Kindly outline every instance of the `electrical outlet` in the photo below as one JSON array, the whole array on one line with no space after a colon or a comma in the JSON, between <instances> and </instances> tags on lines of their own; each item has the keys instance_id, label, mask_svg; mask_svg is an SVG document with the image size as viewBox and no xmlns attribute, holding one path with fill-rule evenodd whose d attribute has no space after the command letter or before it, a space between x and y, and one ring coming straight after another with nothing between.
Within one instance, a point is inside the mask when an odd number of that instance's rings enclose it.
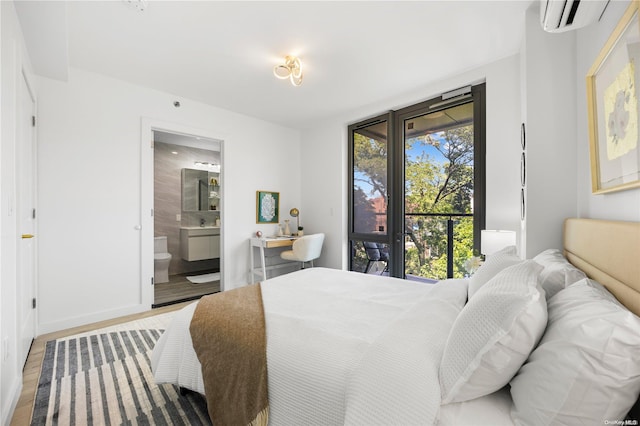
<instances>
[{"instance_id":1,"label":"electrical outlet","mask_svg":"<svg viewBox=\"0 0 640 426\"><path fill-rule=\"evenodd\" d=\"M176 214L176 221L180 222L181 220L181 214Z\"/></svg>"}]
</instances>

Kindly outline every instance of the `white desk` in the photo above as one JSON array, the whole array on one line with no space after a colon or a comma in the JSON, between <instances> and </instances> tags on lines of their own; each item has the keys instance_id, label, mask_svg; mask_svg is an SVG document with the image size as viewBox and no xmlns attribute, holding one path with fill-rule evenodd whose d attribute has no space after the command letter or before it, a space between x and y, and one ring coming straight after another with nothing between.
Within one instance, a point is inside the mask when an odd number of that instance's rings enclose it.
<instances>
[{"instance_id":1,"label":"white desk","mask_svg":"<svg viewBox=\"0 0 640 426\"><path fill-rule=\"evenodd\" d=\"M292 236L290 237L263 237L259 238L255 237L250 239L250 256L251 268L250 273L251 283L257 282L254 278L257 276L263 279L267 279L266 271L286 267L291 267L292 263L298 263L296 262L282 260L284 262L267 266L265 256L265 249L270 249L286 247L291 247L293 243L298 237ZM259 249L260 266L255 264L254 249Z\"/></svg>"}]
</instances>

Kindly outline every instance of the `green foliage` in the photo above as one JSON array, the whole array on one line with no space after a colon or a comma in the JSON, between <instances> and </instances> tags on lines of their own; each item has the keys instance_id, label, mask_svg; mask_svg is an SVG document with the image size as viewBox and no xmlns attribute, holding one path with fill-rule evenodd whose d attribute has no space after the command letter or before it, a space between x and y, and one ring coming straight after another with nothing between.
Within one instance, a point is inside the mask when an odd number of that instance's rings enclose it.
<instances>
[{"instance_id":1,"label":"green foliage","mask_svg":"<svg viewBox=\"0 0 640 426\"><path fill-rule=\"evenodd\" d=\"M456 214L472 214L473 181L473 126L463 126L406 140L405 148L409 150L417 144L426 144L435 148L447 160L441 163L425 154L421 158L407 159L405 163L405 226L411 233L405 238L405 273L431 278L444 279L447 274L447 218L411 215L413 213L433 213L452 214L454 221L454 277L465 276L464 261L473 256L473 217L455 217ZM372 206L367 196L387 196L387 143L355 134L354 141L354 172L372 189L370 194L354 192L354 208L362 214L361 219L367 220L368 215L362 213Z\"/></svg>"},{"instance_id":2,"label":"green foliage","mask_svg":"<svg viewBox=\"0 0 640 426\"><path fill-rule=\"evenodd\" d=\"M386 141L370 138L358 133L354 133L354 171L358 176L358 172L367 177L365 182L373 188L372 193L367 195L373 196L377 193L379 196L386 197L387 193L387 145ZM360 179L356 176L356 180Z\"/></svg>"}]
</instances>

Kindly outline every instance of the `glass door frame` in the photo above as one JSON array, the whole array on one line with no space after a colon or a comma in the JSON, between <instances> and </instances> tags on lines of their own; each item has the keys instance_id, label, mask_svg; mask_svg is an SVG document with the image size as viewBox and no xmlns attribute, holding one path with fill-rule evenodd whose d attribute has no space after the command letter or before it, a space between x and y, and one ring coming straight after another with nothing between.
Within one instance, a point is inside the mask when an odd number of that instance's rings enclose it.
<instances>
[{"instance_id":1,"label":"glass door frame","mask_svg":"<svg viewBox=\"0 0 640 426\"><path fill-rule=\"evenodd\" d=\"M481 230L485 228L486 218L486 99L486 83L470 86L470 92L447 100L439 97L410 106L397 111L395 115L395 129L393 151L394 162L392 166L392 193L400 194L404 200L405 180L405 146L404 121L427 114L445 110L466 103L473 102L474 150L474 223L473 249L479 253ZM404 278L405 252L404 248L405 224L405 202L399 202L391 204L393 223L390 229L393 233L392 243L390 253L390 269L392 276Z\"/></svg>"},{"instance_id":2,"label":"glass door frame","mask_svg":"<svg viewBox=\"0 0 640 426\"><path fill-rule=\"evenodd\" d=\"M349 269L353 270L351 251L353 241L368 241L386 244L391 248L393 232L392 234L393 215L391 207L395 204L395 200L393 192L390 186L392 174L392 167L394 163L393 154L394 150L392 142L394 136L395 114L392 110L386 113L359 122L348 126L348 208L348 241L350 253L349 260ZM387 217L385 229L385 233L369 233L355 232L353 207L354 203L354 131L387 121ZM389 261L389 274L393 275L393 264Z\"/></svg>"},{"instance_id":3,"label":"glass door frame","mask_svg":"<svg viewBox=\"0 0 640 426\"><path fill-rule=\"evenodd\" d=\"M444 100L444 95L396 111L392 111L352 124L348 126L348 223L349 269L353 270L352 259L353 261L352 245L354 241L367 241L388 244L390 251L388 266L389 275L400 278L405 278L405 255L404 251L405 221L404 195L405 189L405 166L404 121L411 118L446 109L473 101L474 149L474 251L480 252L480 231L485 228L486 212L486 82L470 86L470 92ZM354 232L354 131L379 123L387 121L387 221L385 234Z\"/></svg>"}]
</instances>

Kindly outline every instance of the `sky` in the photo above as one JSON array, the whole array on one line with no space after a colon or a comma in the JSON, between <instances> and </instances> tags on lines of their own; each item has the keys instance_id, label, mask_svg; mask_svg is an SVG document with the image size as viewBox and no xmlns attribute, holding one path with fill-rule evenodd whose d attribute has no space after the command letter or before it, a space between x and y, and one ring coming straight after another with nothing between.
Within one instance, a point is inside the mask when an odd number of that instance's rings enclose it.
<instances>
[{"instance_id":1,"label":"sky","mask_svg":"<svg viewBox=\"0 0 640 426\"><path fill-rule=\"evenodd\" d=\"M445 157L432 145L416 142L411 148L405 152L407 159L414 161L419 158L423 154L427 154L430 160L441 164L447 161ZM355 185L361 188L367 195L371 195L372 186L358 179L365 177L364 173L355 172L355 176L356 180ZM443 140L442 138L443 132L438 132L432 134L436 139ZM374 194L374 198L378 196L378 194Z\"/></svg>"}]
</instances>

